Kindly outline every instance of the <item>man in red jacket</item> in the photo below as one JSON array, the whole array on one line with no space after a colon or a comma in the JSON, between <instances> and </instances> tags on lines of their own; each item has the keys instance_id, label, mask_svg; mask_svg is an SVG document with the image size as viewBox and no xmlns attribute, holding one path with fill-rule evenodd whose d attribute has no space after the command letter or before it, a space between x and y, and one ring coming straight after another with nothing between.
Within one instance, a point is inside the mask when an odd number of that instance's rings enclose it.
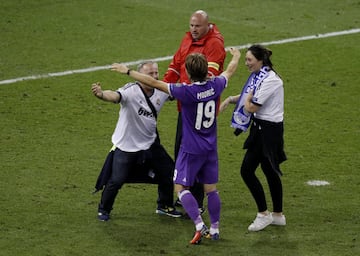
<instances>
[{"instance_id":1,"label":"man in red jacket","mask_svg":"<svg viewBox=\"0 0 360 256\"><path fill-rule=\"evenodd\" d=\"M166 82L176 83L177 82L190 84L191 83L186 73L185 64L185 59L188 54L196 52L201 53L207 58L208 64L208 76L211 77L220 75L223 71L224 62L226 55L224 44L224 39L215 24L209 22L208 14L202 10L198 10L191 15L189 25L190 30L186 33L181 42L180 46L174 56L163 79ZM177 104L178 112L178 118L174 152L174 158L176 159L180 148L182 133L181 104L178 100ZM203 205L204 193L202 184L196 184L190 190L198 201L200 213L205 211ZM180 204L178 199L176 203Z\"/></svg>"}]
</instances>

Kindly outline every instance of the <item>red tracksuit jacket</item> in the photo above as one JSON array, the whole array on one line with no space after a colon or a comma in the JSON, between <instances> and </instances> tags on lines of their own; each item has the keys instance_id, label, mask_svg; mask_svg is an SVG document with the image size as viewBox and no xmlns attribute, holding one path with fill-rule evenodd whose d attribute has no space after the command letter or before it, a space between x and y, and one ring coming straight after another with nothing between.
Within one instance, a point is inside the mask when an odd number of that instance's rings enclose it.
<instances>
[{"instance_id":1,"label":"red tracksuit jacket","mask_svg":"<svg viewBox=\"0 0 360 256\"><path fill-rule=\"evenodd\" d=\"M180 46L177 51L173 57L172 61L169 66L167 72L165 73L163 81L170 83L175 83L177 82L191 84L187 76L185 69L185 59L188 54L197 52L205 55L207 59L208 63L208 70L209 76L217 76L223 72L223 68L226 55L224 44L224 39L215 24L210 24L210 30L204 37L197 41L193 41L192 37L190 32L187 32L181 42ZM180 112L180 105L178 100L178 109Z\"/></svg>"}]
</instances>

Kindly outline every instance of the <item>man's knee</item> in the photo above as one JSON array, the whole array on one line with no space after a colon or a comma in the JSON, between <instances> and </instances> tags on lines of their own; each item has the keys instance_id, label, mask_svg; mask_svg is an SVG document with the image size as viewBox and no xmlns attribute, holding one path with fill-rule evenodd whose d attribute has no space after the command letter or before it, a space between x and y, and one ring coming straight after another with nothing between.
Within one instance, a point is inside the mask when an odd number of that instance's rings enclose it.
<instances>
[{"instance_id":1,"label":"man's knee","mask_svg":"<svg viewBox=\"0 0 360 256\"><path fill-rule=\"evenodd\" d=\"M204 191L207 195L208 194L212 192L217 190L216 184L204 184Z\"/></svg>"}]
</instances>

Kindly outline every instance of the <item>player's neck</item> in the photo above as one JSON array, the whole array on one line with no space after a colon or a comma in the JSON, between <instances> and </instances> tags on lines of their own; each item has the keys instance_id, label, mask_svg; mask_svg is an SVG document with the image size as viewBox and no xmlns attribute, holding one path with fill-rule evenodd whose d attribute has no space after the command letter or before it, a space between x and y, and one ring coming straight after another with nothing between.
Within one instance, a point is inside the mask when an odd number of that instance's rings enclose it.
<instances>
[{"instance_id":1,"label":"player's neck","mask_svg":"<svg viewBox=\"0 0 360 256\"><path fill-rule=\"evenodd\" d=\"M154 92L154 88L150 88L146 86L142 86L143 89L148 97L152 96Z\"/></svg>"}]
</instances>

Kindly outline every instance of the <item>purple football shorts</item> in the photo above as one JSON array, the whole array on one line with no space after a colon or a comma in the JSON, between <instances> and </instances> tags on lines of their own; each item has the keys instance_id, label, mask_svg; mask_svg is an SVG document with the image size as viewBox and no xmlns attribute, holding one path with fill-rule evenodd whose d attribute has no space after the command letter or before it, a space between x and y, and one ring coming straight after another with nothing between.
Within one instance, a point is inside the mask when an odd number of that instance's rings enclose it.
<instances>
[{"instance_id":1,"label":"purple football shorts","mask_svg":"<svg viewBox=\"0 0 360 256\"><path fill-rule=\"evenodd\" d=\"M216 184L218 181L218 156L217 151L211 151L206 154L201 155L199 154L191 154L183 151L181 147L175 164L174 180L173 178L175 184L180 184L184 186L192 186L194 183L196 181L202 184Z\"/></svg>"}]
</instances>

